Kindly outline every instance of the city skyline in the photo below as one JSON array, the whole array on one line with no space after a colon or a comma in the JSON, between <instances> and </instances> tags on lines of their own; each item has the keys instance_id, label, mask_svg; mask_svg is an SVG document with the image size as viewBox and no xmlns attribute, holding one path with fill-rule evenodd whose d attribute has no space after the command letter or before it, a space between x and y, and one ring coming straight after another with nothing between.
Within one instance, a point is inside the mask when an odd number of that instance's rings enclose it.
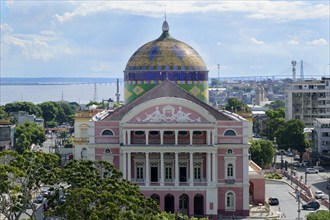
<instances>
[{"instance_id":1,"label":"city skyline","mask_svg":"<svg viewBox=\"0 0 330 220\"><path fill-rule=\"evenodd\" d=\"M161 25L164 20L165 5L171 36L192 46L203 58L209 71L209 77L213 78L218 76L218 64L220 64L219 72L221 77L262 75L277 76L287 76L291 74L291 60L304 60L306 76L330 75L329 56L329 22L330 6L328 1L186 1L182 2L172 1L63 1L59 2L47 1L1 1L1 77L123 77L123 71L131 55L142 45L159 37L161 33ZM299 78L299 66L297 66L297 78Z\"/></svg>"}]
</instances>

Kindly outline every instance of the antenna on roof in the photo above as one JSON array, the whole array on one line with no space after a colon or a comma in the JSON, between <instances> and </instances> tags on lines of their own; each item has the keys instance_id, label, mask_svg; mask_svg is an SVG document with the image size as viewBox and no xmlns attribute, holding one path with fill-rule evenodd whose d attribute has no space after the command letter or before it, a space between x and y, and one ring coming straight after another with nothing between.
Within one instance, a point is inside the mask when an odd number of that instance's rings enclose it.
<instances>
[{"instance_id":1,"label":"antenna on roof","mask_svg":"<svg viewBox=\"0 0 330 220\"><path fill-rule=\"evenodd\" d=\"M165 20L166 22L166 5L165 3L164 8Z\"/></svg>"}]
</instances>

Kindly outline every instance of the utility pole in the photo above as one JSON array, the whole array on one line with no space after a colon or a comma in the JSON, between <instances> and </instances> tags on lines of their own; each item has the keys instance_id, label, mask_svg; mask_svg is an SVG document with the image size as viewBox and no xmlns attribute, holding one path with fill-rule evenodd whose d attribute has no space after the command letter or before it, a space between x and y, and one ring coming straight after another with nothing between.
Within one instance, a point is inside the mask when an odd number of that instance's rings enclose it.
<instances>
[{"instance_id":1,"label":"utility pole","mask_svg":"<svg viewBox=\"0 0 330 220\"><path fill-rule=\"evenodd\" d=\"M220 73L220 64L217 64L218 72L218 80L217 78L218 82L217 84L219 88L220 79L219 81Z\"/></svg>"},{"instance_id":2,"label":"utility pole","mask_svg":"<svg viewBox=\"0 0 330 220\"><path fill-rule=\"evenodd\" d=\"M298 190L297 189L296 193L298 205L298 211L297 209L298 216L298 220L300 220L300 211L301 213L300 206L300 191Z\"/></svg>"}]
</instances>

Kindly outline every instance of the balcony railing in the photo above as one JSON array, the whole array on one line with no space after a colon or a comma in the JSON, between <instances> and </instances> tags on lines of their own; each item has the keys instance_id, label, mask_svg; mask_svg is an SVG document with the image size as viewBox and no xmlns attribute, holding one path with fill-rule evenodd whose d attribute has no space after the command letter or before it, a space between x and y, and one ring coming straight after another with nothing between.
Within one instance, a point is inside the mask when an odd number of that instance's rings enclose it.
<instances>
[{"instance_id":1,"label":"balcony railing","mask_svg":"<svg viewBox=\"0 0 330 220\"><path fill-rule=\"evenodd\" d=\"M235 184L235 179L225 179L225 183L228 184Z\"/></svg>"},{"instance_id":2,"label":"balcony railing","mask_svg":"<svg viewBox=\"0 0 330 220\"><path fill-rule=\"evenodd\" d=\"M89 138L75 138L74 141L77 142L89 142Z\"/></svg>"}]
</instances>

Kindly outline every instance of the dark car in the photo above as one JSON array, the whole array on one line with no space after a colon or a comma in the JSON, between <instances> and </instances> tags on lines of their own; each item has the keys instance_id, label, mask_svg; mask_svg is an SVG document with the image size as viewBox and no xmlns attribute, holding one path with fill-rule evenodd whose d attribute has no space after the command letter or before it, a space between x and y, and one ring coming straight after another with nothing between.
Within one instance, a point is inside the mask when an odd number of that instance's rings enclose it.
<instances>
[{"instance_id":1,"label":"dark car","mask_svg":"<svg viewBox=\"0 0 330 220\"><path fill-rule=\"evenodd\" d=\"M43 202L44 198L42 195L37 195L33 201L33 203L35 203L39 204Z\"/></svg>"},{"instance_id":2,"label":"dark car","mask_svg":"<svg viewBox=\"0 0 330 220\"><path fill-rule=\"evenodd\" d=\"M320 205L318 201L311 201L306 204L303 204L302 207L303 210L310 209L316 210L320 208Z\"/></svg>"},{"instance_id":3,"label":"dark car","mask_svg":"<svg viewBox=\"0 0 330 220\"><path fill-rule=\"evenodd\" d=\"M270 197L268 200L268 204L271 205L279 205L279 200L276 198Z\"/></svg>"}]
</instances>

